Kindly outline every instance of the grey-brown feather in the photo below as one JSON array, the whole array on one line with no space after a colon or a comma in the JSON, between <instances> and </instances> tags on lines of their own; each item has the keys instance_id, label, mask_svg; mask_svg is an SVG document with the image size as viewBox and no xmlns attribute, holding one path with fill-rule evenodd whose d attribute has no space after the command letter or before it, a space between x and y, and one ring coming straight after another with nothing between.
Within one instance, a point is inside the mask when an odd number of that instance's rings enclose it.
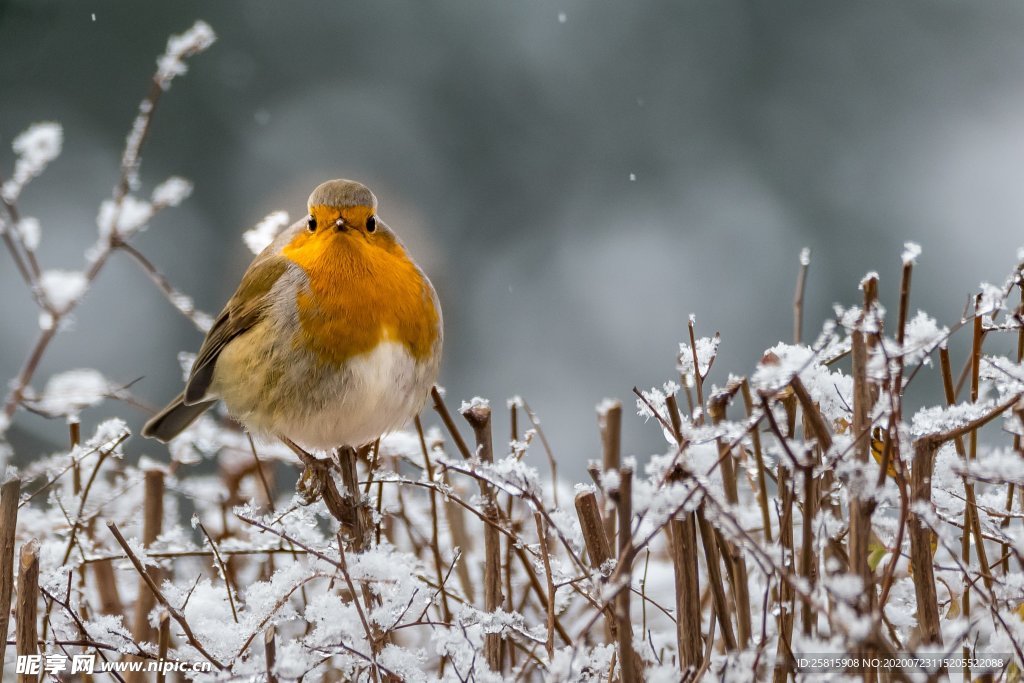
<instances>
[{"instance_id":1,"label":"grey-brown feather","mask_svg":"<svg viewBox=\"0 0 1024 683\"><path fill-rule=\"evenodd\" d=\"M308 206L315 206L348 207L359 206L377 207L377 199L368 188L358 182L344 179L337 179L324 182L315 188L308 200Z\"/></svg>"},{"instance_id":2,"label":"grey-brown feather","mask_svg":"<svg viewBox=\"0 0 1024 683\"><path fill-rule=\"evenodd\" d=\"M196 356L184 393L184 404L194 404L204 400L212 382L217 358L227 344L250 329L261 320L270 304L268 294L281 275L288 269L290 262L280 254L281 249L305 226L300 220L284 231L265 249L256 258L247 270L235 293L225 306L208 333Z\"/></svg>"},{"instance_id":3,"label":"grey-brown feather","mask_svg":"<svg viewBox=\"0 0 1024 683\"><path fill-rule=\"evenodd\" d=\"M142 436L156 439L166 443L175 437L192 423L215 403L215 399L191 404L184 404L184 392L174 399L162 410L145 424L142 430Z\"/></svg>"}]
</instances>

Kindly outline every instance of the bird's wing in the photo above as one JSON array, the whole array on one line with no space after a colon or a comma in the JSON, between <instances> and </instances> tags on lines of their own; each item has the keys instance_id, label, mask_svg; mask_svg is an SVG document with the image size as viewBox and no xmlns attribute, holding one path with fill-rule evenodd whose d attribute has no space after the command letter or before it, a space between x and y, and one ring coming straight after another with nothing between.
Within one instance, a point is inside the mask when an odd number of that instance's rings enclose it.
<instances>
[{"instance_id":1,"label":"bird's wing","mask_svg":"<svg viewBox=\"0 0 1024 683\"><path fill-rule=\"evenodd\" d=\"M185 388L184 403L190 405L204 400L212 380L216 361L226 345L261 321L270 306L270 290L289 266L290 261L276 253L267 253L268 249L256 259L246 272L237 290L217 318L207 335L198 353Z\"/></svg>"}]
</instances>

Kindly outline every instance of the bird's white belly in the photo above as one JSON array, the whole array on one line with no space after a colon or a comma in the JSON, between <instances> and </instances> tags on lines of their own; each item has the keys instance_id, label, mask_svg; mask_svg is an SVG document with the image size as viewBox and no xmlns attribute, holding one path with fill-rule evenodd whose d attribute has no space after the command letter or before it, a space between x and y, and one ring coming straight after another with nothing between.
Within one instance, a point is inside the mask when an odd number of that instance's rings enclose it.
<instances>
[{"instance_id":1,"label":"bird's white belly","mask_svg":"<svg viewBox=\"0 0 1024 683\"><path fill-rule=\"evenodd\" d=\"M231 414L255 434L267 437L286 437L307 448L325 450L343 445L360 446L402 426L419 412L438 374L439 358L416 359L399 342L383 341L374 350L348 359L343 368L330 368L311 355L289 354L287 363L280 357L263 366L276 375L271 379L256 372L229 387L222 382L218 388ZM229 347L218 364L234 355Z\"/></svg>"},{"instance_id":2,"label":"bird's white belly","mask_svg":"<svg viewBox=\"0 0 1024 683\"><path fill-rule=\"evenodd\" d=\"M384 434L402 426L419 412L436 377L437 364L429 361L418 362L401 343L383 341L372 351L350 359L346 364L345 370L323 380L314 391L321 394L317 409L295 419L293 424L283 425L282 433L303 445L325 449L342 445L358 446L372 441Z\"/></svg>"}]
</instances>

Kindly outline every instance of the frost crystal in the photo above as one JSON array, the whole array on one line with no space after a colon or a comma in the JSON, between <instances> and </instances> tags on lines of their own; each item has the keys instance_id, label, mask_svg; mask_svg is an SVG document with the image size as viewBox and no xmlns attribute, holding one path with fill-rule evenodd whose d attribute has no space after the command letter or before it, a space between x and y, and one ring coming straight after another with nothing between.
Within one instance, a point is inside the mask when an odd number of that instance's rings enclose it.
<instances>
[{"instance_id":1,"label":"frost crystal","mask_svg":"<svg viewBox=\"0 0 1024 683\"><path fill-rule=\"evenodd\" d=\"M153 206L148 202L137 198L131 195L126 195L119 206L114 200L105 200L101 205L97 219L97 223L101 237L106 239L115 234L125 238L142 229L153 216Z\"/></svg>"},{"instance_id":2,"label":"frost crystal","mask_svg":"<svg viewBox=\"0 0 1024 683\"><path fill-rule=\"evenodd\" d=\"M18 155L12 177L4 183L0 191L6 201L12 202L16 200L25 184L42 173L46 166L60 154L63 140L62 126L53 122L35 123L13 140L12 149Z\"/></svg>"},{"instance_id":3,"label":"frost crystal","mask_svg":"<svg viewBox=\"0 0 1024 683\"><path fill-rule=\"evenodd\" d=\"M705 376L709 370L716 354L720 343L720 336L716 334L715 338L702 337L695 340L696 347L697 367L701 376ZM677 369L681 374L693 376L694 372L693 352L689 344L680 343Z\"/></svg>"},{"instance_id":4,"label":"frost crystal","mask_svg":"<svg viewBox=\"0 0 1024 683\"><path fill-rule=\"evenodd\" d=\"M810 265L811 253L810 249L807 246L801 249L799 258L800 264L805 267Z\"/></svg>"},{"instance_id":5,"label":"frost crystal","mask_svg":"<svg viewBox=\"0 0 1024 683\"><path fill-rule=\"evenodd\" d=\"M904 250L902 253L902 261L904 265L908 265L915 264L917 259L922 252L921 246L917 243L908 241L904 245Z\"/></svg>"},{"instance_id":6,"label":"frost crystal","mask_svg":"<svg viewBox=\"0 0 1024 683\"><path fill-rule=\"evenodd\" d=\"M913 416L912 425L912 430L915 436L939 433L960 427L983 416L992 409L992 402L985 401L977 403L962 403L947 407L936 406L922 409Z\"/></svg>"},{"instance_id":7,"label":"frost crystal","mask_svg":"<svg viewBox=\"0 0 1024 683\"><path fill-rule=\"evenodd\" d=\"M192 183L186 179L176 176L172 176L156 187L152 194L152 204L160 206L177 206L189 196L193 189Z\"/></svg>"},{"instance_id":8,"label":"frost crystal","mask_svg":"<svg viewBox=\"0 0 1024 683\"><path fill-rule=\"evenodd\" d=\"M992 317L1005 307L1005 291L1000 287L989 283L983 282L980 286L981 291L980 300L978 306L978 314Z\"/></svg>"},{"instance_id":9,"label":"frost crystal","mask_svg":"<svg viewBox=\"0 0 1024 683\"><path fill-rule=\"evenodd\" d=\"M166 90L174 78L188 72L184 59L210 47L216 39L216 35L206 22L198 20L190 29L183 33L169 38L166 51L157 61L158 67L155 79L162 89Z\"/></svg>"},{"instance_id":10,"label":"frost crystal","mask_svg":"<svg viewBox=\"0 0 1024 683\"><path fill-rule=\"evenodd\" d=\"M243 233L243 240L251 252L258 254L271 244L277 235L288 225L289 219L287 212L281 211L276 211L269 214L253 228Z\"/></svg>"},{"instance_id":11,"label":"frost crystal","mask_svg":"<svg viewBox=\"0 0 1024 683\"><path fill-rule=\"evenodd\" d=\"M112 392L110 384L98 371L90 369L79 369L58 374L49 379L44 389L42 397L36 402L36 407L44 412L56 415L74 415L83 408L96 405Z\"/></svg>"},{"instance_id":12,"label":"frost crystal","mask_svg":"<svg viewBox=\"0 0 1024 683\"><path fill-rule=\"evenodd\" d=\"M16 225L16 231L22 243L28 251L35 251L38 247L41 235L41 229L39 221L33 217L23 217Z\"/></svg>"},{"instance_id":13,"label":"frost crystal","mask_svg":"<svg viewBox=\"0 0 1024 683\"><path fill-rule=\"evenodd\" d=\"M75 271L50 270L42 273L39 281L39 285L45 299L52 308L58 311L64 311L73 303L83 295L88 285L85 275L81 272Z\"/></svg>"},{"instance_id":14,"label":"frost crystal","mask_svg":"<svg viewBox=\"0 0 1024 683\"><path fill-rule=\"evenodd\" d=\"M460 412L463 413L478 408L489 408L489 401L481 397L473 397L470 401L463 401L460 407Z\"/></svg>"}]
</instances>

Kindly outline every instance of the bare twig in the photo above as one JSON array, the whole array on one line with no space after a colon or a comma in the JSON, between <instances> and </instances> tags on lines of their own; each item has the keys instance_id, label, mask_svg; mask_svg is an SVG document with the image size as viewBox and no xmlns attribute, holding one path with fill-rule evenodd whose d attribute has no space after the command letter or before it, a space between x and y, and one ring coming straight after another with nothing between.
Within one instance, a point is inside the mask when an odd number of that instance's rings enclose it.
<instances>
[{"instance_id":1,"label":"bare twig","mask_svg":"<svg viewBox=\"0 0 1024 683\"><path fill-rule=\"evenodd\" d=\"M150 591L159 603L165 607L182 629L190 645L219 670L224 670L226 666L210 654L195 636L183 614L170 604L159 588L150 574L124 538L114 522L110 521L106 525L124 551L134 567L141 577Z\"/></svg>"}]
</instances>

